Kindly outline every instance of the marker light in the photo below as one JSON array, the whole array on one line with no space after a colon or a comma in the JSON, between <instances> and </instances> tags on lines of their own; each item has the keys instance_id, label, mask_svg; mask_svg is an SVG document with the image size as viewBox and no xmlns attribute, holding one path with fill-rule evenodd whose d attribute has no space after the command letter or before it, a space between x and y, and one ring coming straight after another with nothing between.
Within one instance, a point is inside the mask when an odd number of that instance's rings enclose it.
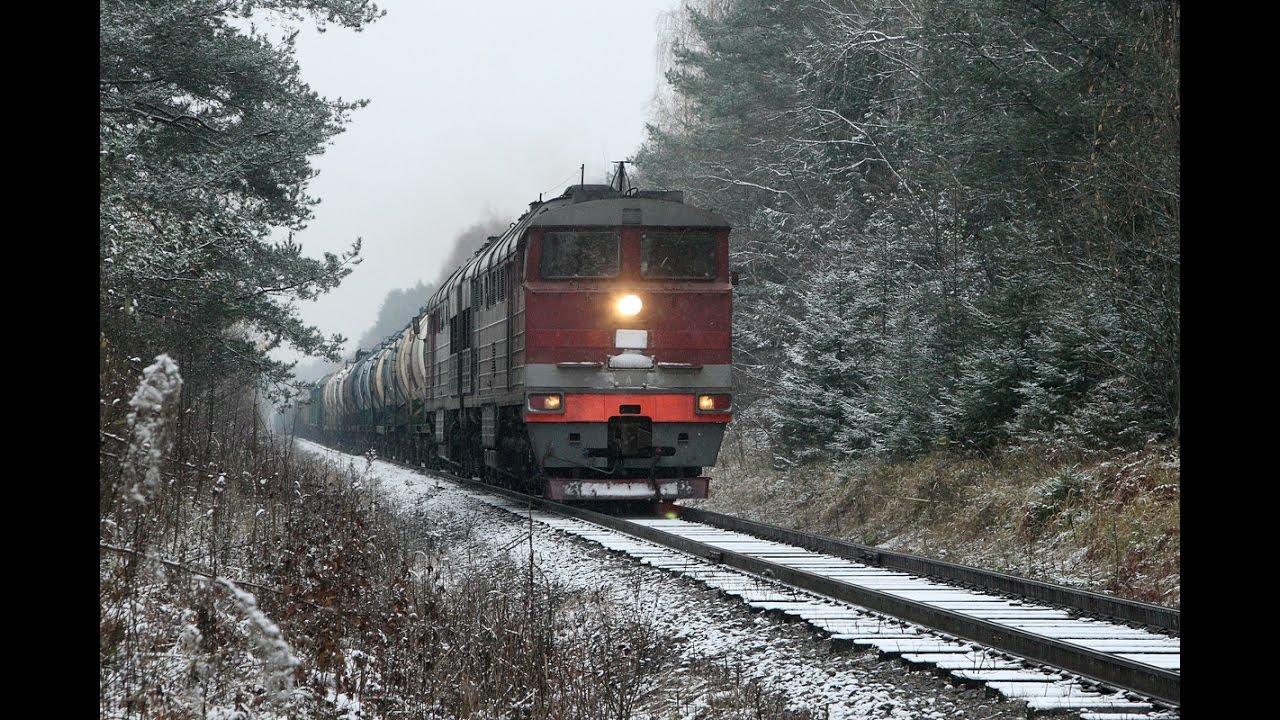
<instances>
[{"instance_id":1,"label":"marker light","mask_svg":"<svg viewBox=\"0 0 1280 720\"><path fill-rule=\"evenodd\" d=\"M728 412L731 408L731 395L727 394L703 394L697 396L696 406L699 412Z\"/></svg>"},{"instance_id":2,"label":"marker light","mask_svg":"<svg viewBox=\"0 0 1280 720\"><path fill-rule=\"evenodd\" d=\"M623 297L618 301L617 308L622 315L630 316L634 316L638 314L642 307L642 300L636 295L630 294Z\"/></svg>"},{"instance_id":3,"label":"marker light","mask_svg":"<svg viewBox=\"0 0 1280 720\"><path fill-rule=\"evenodd\" d=\"M528 404L529 410L547 412L559 412L562 408L562 398L560 394L529 394Z\"/></svg>"}]
</instances>

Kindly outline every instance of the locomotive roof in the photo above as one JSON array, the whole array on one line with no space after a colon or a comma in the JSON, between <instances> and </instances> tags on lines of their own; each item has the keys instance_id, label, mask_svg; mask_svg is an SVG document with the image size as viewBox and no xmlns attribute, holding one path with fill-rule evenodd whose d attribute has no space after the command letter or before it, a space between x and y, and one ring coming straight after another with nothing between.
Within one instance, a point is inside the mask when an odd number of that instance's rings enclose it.
<instances>
[{"instance_id":1,"label":"locomotive roof","mask_svg":"<svg viewBox=\"0 0 1280 720\"><path fill-rule=\"evenodd\" d=\"M627 195L614 191L610 193L584 192L580 191L572 194L572 202L545 206L534 213L529 226L540 227L602 225L616 226L634 224L648 226L728 228L729 224L719 214L684 204L682 192L643 192Z\"/></svg>"},{"instance_id":2,"label":"locomotive roof","mask_svg":"<svg viewBox=\"0 0 1280 720\"><path fill-rule=\"evenodd\" d=\"M730 224L719 214L684 204L682 191L641 191L621 192L608 185L576 185L568 187L562 195L550 200L531 203L529 209L500 236L491 239L469 260L455 270L429 298L426 307L430 308L447 299L462 282L488 272L513 252L530 227L567 227L596 225L617 226L638 224L646 226L728 228Z\"/></svg>"}]
</instances>

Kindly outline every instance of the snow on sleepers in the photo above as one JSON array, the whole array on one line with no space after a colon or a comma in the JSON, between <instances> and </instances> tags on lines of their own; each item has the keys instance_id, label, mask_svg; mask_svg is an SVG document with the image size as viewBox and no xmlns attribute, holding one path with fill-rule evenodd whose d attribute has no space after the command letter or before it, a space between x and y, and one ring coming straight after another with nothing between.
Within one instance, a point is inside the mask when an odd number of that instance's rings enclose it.
<instances>
[{"instance_id":1,"label":"snow on sleepers","mask_svg":"<svg viewBox=\"0 0 1280 720\"><path fill-rule=\"evenodd\" d=\"M1049 637L1062 640L1097 638L1147 640L1148 639L1165 639L1161 636L1155 636L1148 632L1138 629L1108 627L1092 628L1087 626L1064 624L1045 625L1028 627L1015 619L1004 620L1005 624Z\"/></svg>"},{"instance_id":2,"label":"snow on sleepers","mask_svg":"<svg viewBox=\"0 0 1280 720\"><path fill-rule=\"evenodd\" d=\"M849 610L824 601L806 598L798 600L783 601L774 603L761 603L757 606L762 610L785 612L789 614L803 614L823 612L827 610L849 614Z\"/></svg>"},{"instance_id":3,"label":"snow on sleepers","mask_svg":"<svg viewBox=\"0 0 1280 720\"><path fill-rule=\"evenodd\" d=\"M1027 703L1029 709L1038 712L1058 712L1078 710L1095 710L1112 709L1132 712L1155 709L1151 703L1131 700L1122 697L1106 696L1081 696L1060 696L1017 698Z\"/></svg>"},{"instance_id":4,"label":"snow on sleepers","mask_svg":"<svg viewBox=\"0 0 1280 720\"><path fill-rule=\"evenodd\" d=\"M1117 653L1118 656L1137 662L1180 672L1180 654L1127 653Z\"/></svg>"},{"instance_id":5,"label":"snow on sleepers","mask_svg":"<svg viewBox=\"0 0 1280 720\"><path fill-rule=\"evenodd\" d=\"M1180 654L1180 643L1170 643L1165 639L1120 639L1098 638L1067 638L1062 641L1104 652L1113 653Z\"/></svg>"},{"instance_id":6,"label":"snow on sleepers","mask_svg":"<svg viewBox=\"0 0 1280 720\"><path fill-rule=\"evenodd\" d=\"M883 628L879 629L849 628L821 628L830 634L830 639L837 643L845 643L857 645L865 640L884 639L911 640L937 640L919 633L904 629Z\"/></svg>"},{"instance_id":7,"label":"snow on sleepers","mask_svg":"<svg viewBox=\"0 0 1280 720\"><path fill-rule=\"evenodd\" d=\"M960 679L984 683L999 681L1008 682L1034 682L1039 683L1060 681L1060 676L1042 671L1022 669L957 669L950 674Z\"/></svg>"},{"instance_id":8,"label":"snow on sleepers","mask_svg":"<svg viewBox=\"0 0 1280 720\"><path fill-rule=\"evenodd\" d=\"M965 669L1023 669L1027 666L1022 662L981 650L974 650L969 652L955 653L905 653L901 655L901 659L912 664L935 666L940 669L951 671Z\"/></svg>"},{"instance_id":9,"label":"snow on sleepers","mask_svg":"<svg viewBox=\"0 0 1280 720\"><path fill-rule=\"evenodd\" d=\"M849 636L837 634L830 637L834 641L843 641L858 646L875 647L883 656L894 657L907 653L917 654L927 654L934 653L949 654L960 653L973 649L973 644L964 642L951 642L932 637L906 638L876 638L861 636Z\"/></svg>"},{"instance_id":10,"label":"snow on sleepers","mask_svg":"<svg viewBox=\"0 0 1280 720\"><path fill-rule=\"evenodd\" d=\"M1147 715L1146 712L1083 712L1080 715L1080 720L1151 720L1151 715Z\"/></svg>"},{"instance_id":11,"label":"snow on sleepers","mask_svg":"<svg viewBox=\"0 0 1280 720\"><path fill-rule=\"evenodd\" d=\"M1137 703L1117 693L1103 694L1088 688L1075 681L1037 682L1015 682L995 680L985 683L989 689L1011 699L1026 700L1051 700L1056 707L1064 709L1073 708L1084 708L1099 709L1103 707L1113 707L1124 710L1150 709L1151 705L1144 703ZM1077 705L1071 703L1082 703Z\"/></svg>"},{"instance_id":12,"label":"snow on sleepers","mask_svg":"<svg viewBox=\"0 0 1280 720\"><path fill-rule=\"evenodd\" d=\"M1043 609L1018 609L996 608L991 609L979 608L967 608L956 611L970 617L992 621L1003 621L1009 619L1026 618L1057 619L1065 619L1071 617L1068 613L1059 610ZM946 610L952 609L941 603L925 603Z\"/></svg>"}]
</instances>

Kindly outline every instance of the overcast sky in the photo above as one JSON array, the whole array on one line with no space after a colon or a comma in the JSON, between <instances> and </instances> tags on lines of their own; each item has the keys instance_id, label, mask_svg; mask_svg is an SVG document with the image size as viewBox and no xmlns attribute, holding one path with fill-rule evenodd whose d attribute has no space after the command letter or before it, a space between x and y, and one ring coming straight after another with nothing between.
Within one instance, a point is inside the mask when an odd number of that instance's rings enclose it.
<instances>
[{"instance_id":1,"label":"overcast sky","mask_svg":"<svg viewBox=\"0 0 1280 720\"><path fill-rule=\"evenodd\" d=\"M436 279L454 238L471 225L494 216L511 223L541 193L551 198L578 181L579 166L585 163L587 182L600 182L613 161L630 157L639 146L660 79L656 51L659 16L677 6L679 0L480 0L445 3L434 0L378 0L387 15L359 33L335 27L321 34L305 26L297 44L303 78L323 97L370 100L313 166L321 172L309 189L321 202L309 227L296 237L309 257L343 250L362 236L364 261L341 287L316 302L299 305L304 321L349 338L348 348L371 325L386 291Z\"/></svg>"}]
</instances>

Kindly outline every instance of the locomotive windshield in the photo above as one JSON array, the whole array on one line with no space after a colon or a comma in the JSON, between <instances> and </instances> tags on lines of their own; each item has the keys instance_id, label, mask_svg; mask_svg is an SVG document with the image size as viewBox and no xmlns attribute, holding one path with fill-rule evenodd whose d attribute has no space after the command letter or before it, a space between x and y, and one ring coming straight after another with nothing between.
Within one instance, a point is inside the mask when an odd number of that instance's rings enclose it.
<instances>
[{"instance_id":1,"label":"locomotive windshield","mask_svg":"<svg viewBox=\"0 0 1280 720\"><path fill-rule=\"evenodd\" d=\"M690 230L686 231L647 231L641 239L641 275L647 278L711 280L717 275L717 256L715 239L711 232Z\"/></svg>"},{"instance_id":2,"label":"locomotive windshield","mask_svg":"<svg viewBox=\"0 0 1280 720\"><path fill-rule=\"evenodd\" d=\"M547 232L543 239L539 272L543 279L591 278L611 278L619 275L619 235L615 232Z\"/></svg>"}]
</instances>

